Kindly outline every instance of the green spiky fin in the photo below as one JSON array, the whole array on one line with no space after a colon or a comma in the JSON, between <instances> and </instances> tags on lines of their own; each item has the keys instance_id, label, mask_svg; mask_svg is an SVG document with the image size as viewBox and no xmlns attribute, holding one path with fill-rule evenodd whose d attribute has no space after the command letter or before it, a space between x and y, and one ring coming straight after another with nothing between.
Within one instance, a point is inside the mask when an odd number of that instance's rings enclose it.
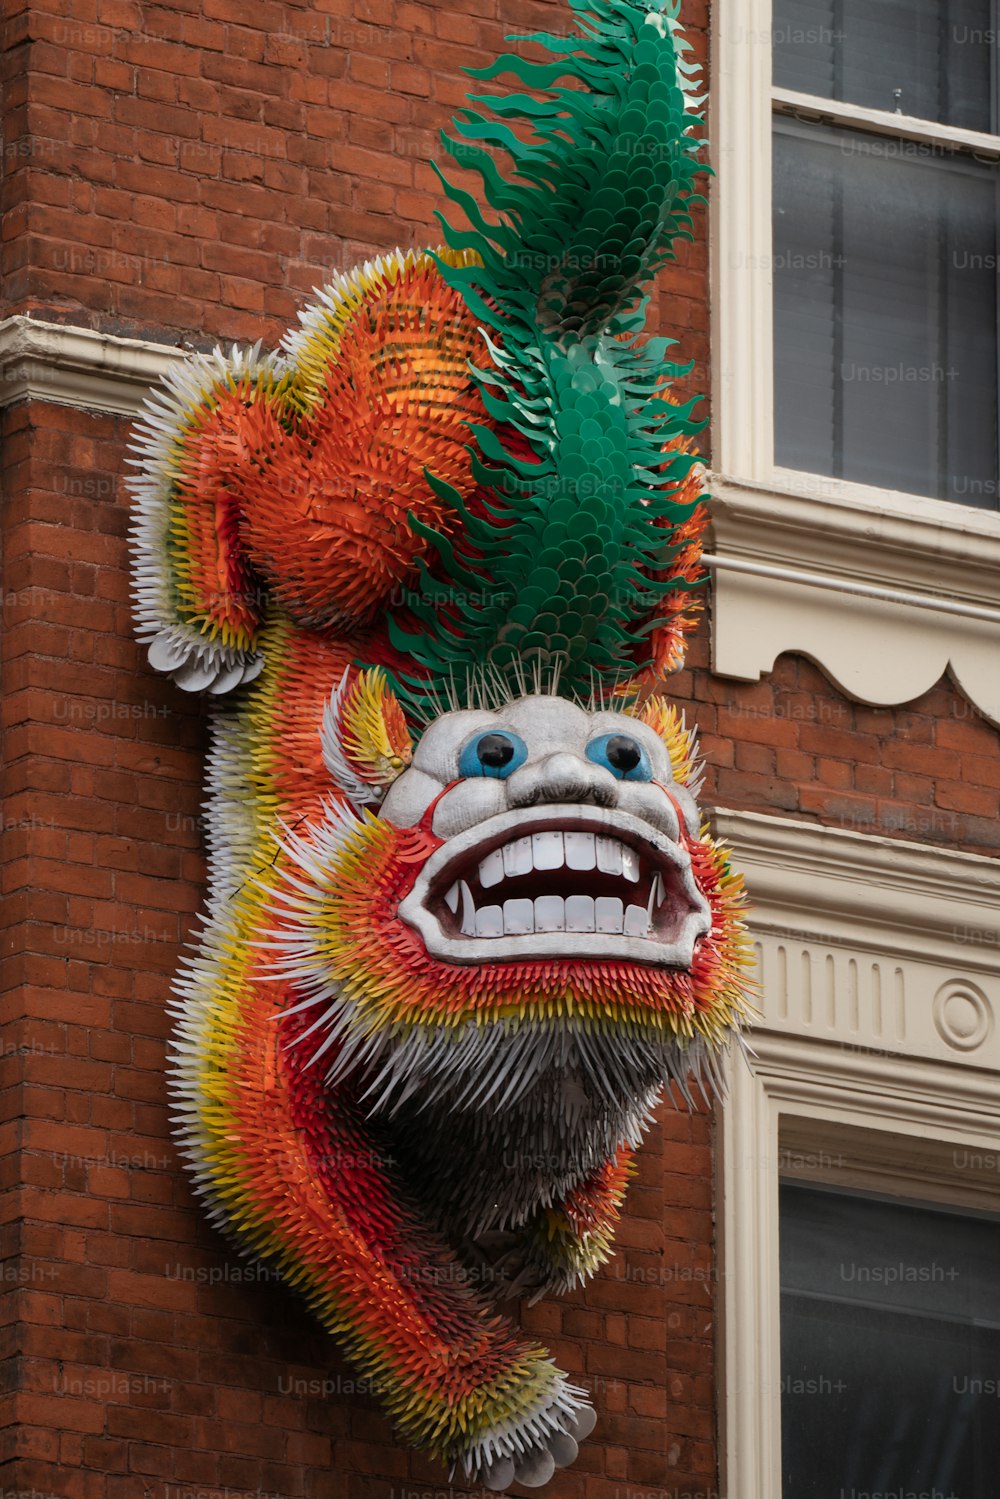
<instances>
[{"instance_id":1,"label":"green spiky fin","mask_svg":"<svg viewBox=\"0 0 1000 1499\"><path fill-rule=\"evenodd\" d=\"M677 446L700 430L690 403L672 406L662 399L664 381L684 371L666 360L667 341L640 338L648 288L677 238L689 235L700 140L689 45L680 33L678 0L570 0L579 33L569 39L539 33L529 38L552 59L536 64L510 53L472 76L488 81L507 74L517 85L510 95L469 101L490 108L492 119L470 107L453 120L456 139L443 138L450 153L479 174L491 223L478 202L440 173L448 199L462 211L469 227L459 230L442 219L449 248L476 252L477 265L437 265L483 327L484 355L474 372L490 422L469 432L476 497L446 496L458 523L447 536L424 530L435 574L447 584L443 604L428 605L426 586L410 595L406 619L390 620L392 643L414 662L415 678L449 676L479 668L511 674L539 661L559 665L564 691L634 674L661 600L700 581L672 573L675 530L690 516L694 502L675 499L695 459ZM511 163L506 177L497 165L496 153Z\"/></svg>"}]
</instances>

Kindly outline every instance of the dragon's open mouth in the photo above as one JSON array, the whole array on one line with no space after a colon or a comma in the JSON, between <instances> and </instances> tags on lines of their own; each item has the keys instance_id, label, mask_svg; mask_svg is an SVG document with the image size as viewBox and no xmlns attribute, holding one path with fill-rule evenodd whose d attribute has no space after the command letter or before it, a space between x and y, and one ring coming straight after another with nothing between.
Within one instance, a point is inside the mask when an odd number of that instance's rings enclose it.
<instances>
[{"instance_id":1,"label":"dragon's open mouth","mask_svg":"<svg viewBox=\"0 0 1000 1499\"><path fill-rule=\"evenodd\" d=\"M616 958L678 967L690 965L694 941L710 928L708 906L694 882L687 852L665 834L635 816L590 807L547 807L499 815L447 841L430 859L400 909L401 918L420 932L430 953L455 961L473 962L552 957Z\"/></svg>"}]
</instances>

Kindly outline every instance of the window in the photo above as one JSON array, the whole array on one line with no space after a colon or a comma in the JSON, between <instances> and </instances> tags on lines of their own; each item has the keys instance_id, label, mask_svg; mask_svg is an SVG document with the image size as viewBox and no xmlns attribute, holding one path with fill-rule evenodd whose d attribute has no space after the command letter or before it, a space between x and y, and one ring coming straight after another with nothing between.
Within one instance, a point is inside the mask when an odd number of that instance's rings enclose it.
<instances>
[{"instance_id":1,"label":"window","mask_svg":"<svg viewBox=\"0 0 1000 1499\"><path fill-rule=\"evenodd\" d=\"M720 1493L744 1499L863 1499L869 1495L934 1495L936 1499L992 1499L1000 1456L1000 978L996 944L1000 865L988 858L718 808L712 819L754 896L751 920L760 990L750 1066L734 1057L719 1129Z\"/></svg>"},{"instance_id":2,"label":"window","mask_svg":"<svg viewBox=\"0 0 1000 1499\"><path fill-rule=\"evenodd\" d=\"M999 0L714 0L711 86L712 200L712 454L715 533L712 665L717 674L752 681L769 672L781 651L809 655L850 697L876 705L910 702L948 671L980 712L1000 723L1000 683L993 664L1000 644L1000 467L998 463L998 295L1000 158Z\"/></svg>"},{"instance_id":3,"label":"window","mask_svg":"<svg viewBox=\"0 0 1000 1499\"><path fill-rule=\"evenodd\" d=\"M780 1186L782 1499L837 1499L849 1493L931 1493L965 1499L992 1492L1000 1457L1000 1430L995 1407L1000 1367L1000 1217L930 1202L916 1202L789 1179Z\"/></svg>"},{"instance_id":4,"label":"window","mask_svg":"<svg viewBox=\"0 0 1000 1499\"><path fill-rule=\"evenodd\" d=\"M974 135L996 131L990 0L775 0L773 176L775 459L785 467L997 509L997 163L977 159ZM807 118L820 99L832 101L834 124ZM957 127L951 139L935 139L934 124ZM851 105L845 119L835 107Z\"/></svg>"}]
</instances>

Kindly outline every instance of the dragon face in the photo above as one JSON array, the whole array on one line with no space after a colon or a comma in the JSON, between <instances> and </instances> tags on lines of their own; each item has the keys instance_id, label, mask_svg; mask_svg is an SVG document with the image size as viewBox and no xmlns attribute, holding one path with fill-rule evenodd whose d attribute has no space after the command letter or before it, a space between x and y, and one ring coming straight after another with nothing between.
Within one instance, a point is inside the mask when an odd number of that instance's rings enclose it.
<instances>
[{"instance_id":1,"label":"dragon face","mask_svg":"<svg viewBox=\"0 0 1000 1499\"><path fill-rule=\"evenodd\" d=\"M712 1055L744 1018L742 892L727 860L698 823L691 738L663 699L651 699L641 713L592 712L554 695L524 696L497 709L445 712L427 728L414 752L383 729L398 707L381 677L336 689L324 731L324 758L343 795L304 833L288 840L289 876L279 894L281 923L272 933L279 975L293 981L305 1004L317 1006L335 1078L360 1069L373 1086L374 1107L394 1107L419 1075L421 1106L447 1096L451 1107L473 1109L488 1097L511 1105L545 1077L571 1073L592 1078L595 1099L635 1098Z\"/></svg>"},{"instance_id":2,"label":"dragon face","mask_svg":"<svg viewBox=\"0 0 1000 1499\"><path fill-rule=\"evenodd\" d=\"M391 787L382 808L383 818L401 828L425 824L440 841L398 909L401 920L419 934L429 954L452 964L487 964L543 959L617 961L689 969L695 942L711 929L711 915L682 836L697 833L697 809L691 794L675 780L665 742L649 725L623 714L587 711L555 696L521 698L500 711L450 712L428 728L409 767Z\"/></svg>"}]
</instances>

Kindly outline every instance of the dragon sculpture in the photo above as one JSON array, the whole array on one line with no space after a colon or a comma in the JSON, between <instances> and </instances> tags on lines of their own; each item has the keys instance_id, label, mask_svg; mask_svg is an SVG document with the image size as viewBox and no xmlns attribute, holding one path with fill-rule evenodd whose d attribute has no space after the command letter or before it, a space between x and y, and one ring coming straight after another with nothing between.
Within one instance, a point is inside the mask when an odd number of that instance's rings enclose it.
<instances>
[{"instance_id":1,"label":"dragon sculpture","mask_svg":"<svg viewBox=\"0 0 1000 1499\"><path fill-rule=\"evenodd\" d=\"M531 37L551 62L504 57L475 77L513 74L522 92L489 98L491 113L463 111L448 149L481 177L493 224L470 195L441 178L469 223L433 252L388 254L325 285L277 353L218 351L182 362L148 402L136 432L134 551L137 628L152 667L215 701L208 773L208 906L176 986L171 1088L177 1136L212 1221L297 1286L380 1397L405 1440L492 1488L542 1484L574 1455L596 1419L588 1398L502 1310L506 1295L556 1293L583 1283L609 1256L634 1152L665 1083L718 1082L718 1054L747 1018L741 884L699 820L693 737L656 687L680 663L697 615L703 507L691 409L671 398L667 341L642 336L648 285L690 223L699 145L695 73L672 0L574 0L576 35Z\"/></svg>"}]
</instances>

